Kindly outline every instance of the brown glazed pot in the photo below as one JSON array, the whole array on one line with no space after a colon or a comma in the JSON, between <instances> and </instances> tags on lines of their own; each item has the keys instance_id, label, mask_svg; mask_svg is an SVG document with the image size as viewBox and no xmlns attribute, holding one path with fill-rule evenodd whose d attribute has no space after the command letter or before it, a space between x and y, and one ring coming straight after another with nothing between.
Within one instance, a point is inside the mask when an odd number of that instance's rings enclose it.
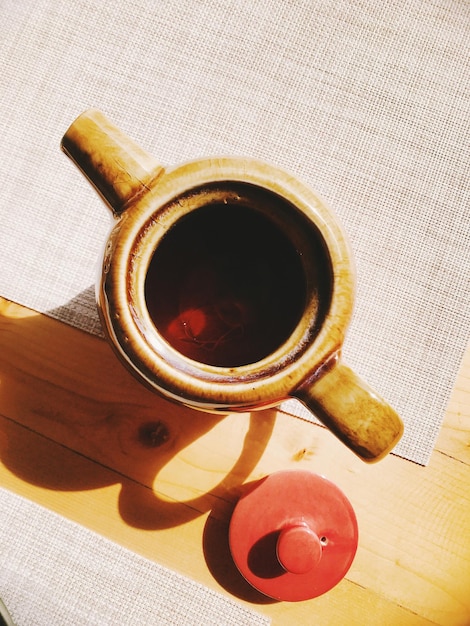
<instances>
[{"instance_id":1,"label":"brown glazed pot","mask_svg":"<svg viewBox=\"0 0 470 626\"><path fill-rule=\"evenodd\" d=\"M212 412L250 411L275 406L290 398L297 398L352 450L366 461L375 461L386 455L402 436L403 425L398 415L340 360L341 349L352 312L354 292L354 271L349 248L337 219L310 189L284 171L252 159L216 158L195 161L173 169L166 169L113 125L97 110L88 110L72 124L62 139L62 148L94 185L114 213L115 223L105 247L101 275L97 288L97 300L104 331L120 359L146 385L168 398L194 408ZM168 337L149 311L147 277L162 244L191 216L197 219L208 206L219 212L229 209L233 215L254 214L273 226L295 251L302 278L301 308L293 317L294 321L278 342L255 358L219 364L184 352L185 347L199 349L203 344L189 332L182 349ZM271 287L277 306L289 300L281 291L293 283L289 279L282 285L276 281ZM288 314L288 308L267 313L258 328L260 334L274 319ZM156 309L170 298L161 285L156 292ZM161 272L169 274L166 289L179 279L169 264ZM235 343L244 343L243 327L229 326L229 332L238 333ZM251 288L255 293L265 287L262 272L258 282L252 281ZM246 255L246 246L242 236L239 249L240 259ZM203 292L206 287L202 284L191 285L195 292ZM276 261L276 250L272 251L268 264ZM246 281L253 280L247 272Z\"/></svg>"}]
</instances>

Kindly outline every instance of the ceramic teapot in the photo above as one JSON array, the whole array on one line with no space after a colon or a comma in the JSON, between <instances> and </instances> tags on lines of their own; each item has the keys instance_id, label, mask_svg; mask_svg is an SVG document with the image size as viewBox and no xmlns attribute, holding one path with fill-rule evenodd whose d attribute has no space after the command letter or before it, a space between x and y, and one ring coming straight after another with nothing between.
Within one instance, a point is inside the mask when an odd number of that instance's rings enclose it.
<instances>
[{"instance_id":1,"label":"ceramic teapot","mask_svg":"<svg viewBox=\"0 0 470 626\"><path fill-rule=\"evenodd\" d=\"M205 159L166 169L96 110L88 110L74 121L63 137L62 148L98 190L116 218L105 247L97 289L97 301L104 332L121 361L144 384L169 399L197 409L212 412L247 412L274 406L296 397L337 436L364 461L376 461L388 453L402 436L403 424L396 412L341 360L341 349L352 313L354 294L354 272L350 249L338 220L313 191L285 171L252 159L230 158Z\"/></svg>"}]
</instances>

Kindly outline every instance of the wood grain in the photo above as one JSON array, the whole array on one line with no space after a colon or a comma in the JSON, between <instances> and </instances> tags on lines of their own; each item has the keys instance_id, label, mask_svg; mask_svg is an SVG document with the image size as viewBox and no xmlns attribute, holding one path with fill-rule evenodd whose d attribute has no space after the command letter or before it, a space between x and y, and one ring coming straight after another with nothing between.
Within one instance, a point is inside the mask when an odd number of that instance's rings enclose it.
<instances>
[{"instance_id":1,"label":"wood grain","mask_svg":"<svg viewBox=\"0 0 470 626\"><path fill-rule=\"evenodd\" d=\"M431 462L425 468L391 455L371 467L359 460L327 430L276 410L223 417L203 414L168 403L142 387L124 370L104 341L6 301L0 299L0 484L141 554L235 598L272 617L273 624L420 625L464 626L470 623L470 349L466 353ZM271 602L250 588L238 574L229 556L227 537L230 514L244 484L272 472L289 468L303 468L324 474L342 488L354 506L359 521L360 539L357 556L346 578L330 592L312 601L291 604Z\"/></svg>"}]
</instances>

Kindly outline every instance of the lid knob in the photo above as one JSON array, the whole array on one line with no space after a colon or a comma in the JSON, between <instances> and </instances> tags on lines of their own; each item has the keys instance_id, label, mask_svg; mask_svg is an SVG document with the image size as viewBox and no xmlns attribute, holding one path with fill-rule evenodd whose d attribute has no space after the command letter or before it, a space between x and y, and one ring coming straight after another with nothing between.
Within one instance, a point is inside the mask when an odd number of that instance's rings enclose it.
<instances>
[{"instance_id":1,"label":"lid knob","mask_svg":"<svg viewBox=\"0 0 470 626\"><path fill-rule=\"evenodd\" d=\"M277 543L277 557L280 563L285 570L293 574L305 574L312 570L320 561L322 554L322 548L320 540L317 534L305 523L302 523L286 527L280 533Z\"/></svg>"}]
</instances>

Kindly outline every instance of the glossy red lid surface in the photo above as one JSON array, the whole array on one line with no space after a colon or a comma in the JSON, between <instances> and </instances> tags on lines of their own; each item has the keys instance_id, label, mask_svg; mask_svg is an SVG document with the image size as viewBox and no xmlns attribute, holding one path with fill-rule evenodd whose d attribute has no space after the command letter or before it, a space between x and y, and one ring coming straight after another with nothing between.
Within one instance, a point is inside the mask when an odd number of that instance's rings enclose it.
<instances>
[{"instance_id":1,"label":"glossy red lid surface","mask_svg":"<svg viewBox=\"0 0 470 626\"><path fill-rule=\"evenodd\" d=\"M356 552L358 540L358 528L355 514L349 501L338 487L323 477L308 471L288 471L275 473L257 482L237 503L230 523L229 540L233 558L240 572L251 585L266 595L279 600L296 601L311 599L328 591L342 579L350 568Z\"/></svg>"}]
</instances>

